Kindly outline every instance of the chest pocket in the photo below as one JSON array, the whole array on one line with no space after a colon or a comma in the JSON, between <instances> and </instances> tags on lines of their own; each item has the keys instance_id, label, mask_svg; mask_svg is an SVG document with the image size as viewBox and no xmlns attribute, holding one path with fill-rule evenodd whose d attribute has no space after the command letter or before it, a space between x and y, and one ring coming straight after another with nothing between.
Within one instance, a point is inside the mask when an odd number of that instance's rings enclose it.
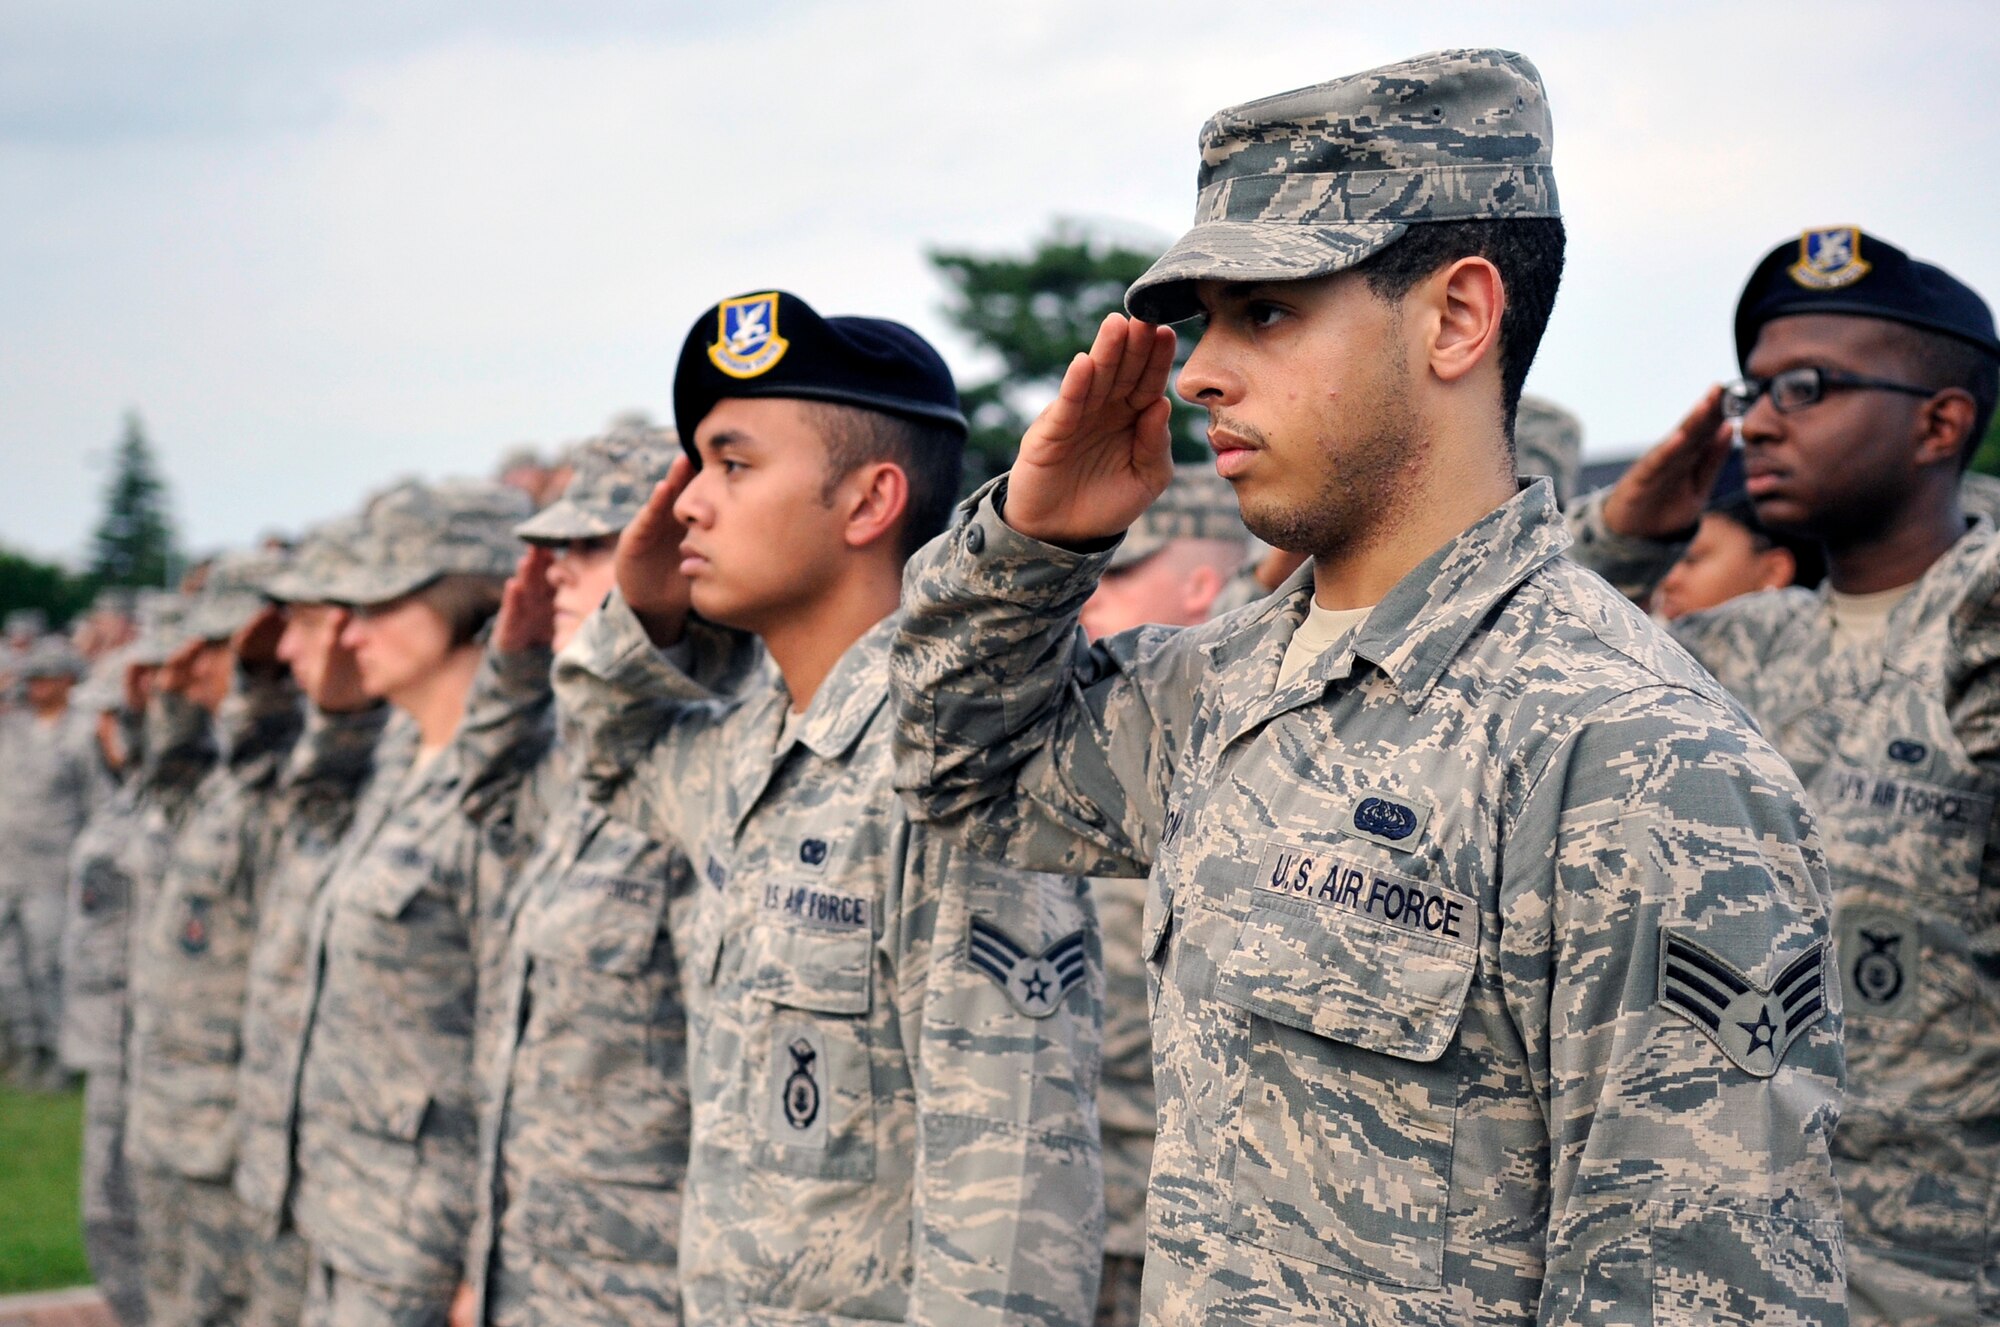
<instances>
[{"instance_id":1,"label":"chest pocket","mask_svg":"<svg viewBox=\"0 0 2000 1327\"><path fill-rule=\"evenodd\" d=\"M632 977L645 971L651 964L666 908L668 888L667 852L637 831L590 808L572 841L584 844L576 859L563 868L561 887L533 915L527 949L540 961L593 970L604 974Z\"/></svg>"},{"instance_id":2,"label":"chest pocket","mask_svg":"<svg viewBox=\"0 0 2000 1327\"><path fill-rule=\"evenodd\" d=\"M743 970L746 1095L758 1165L819 1179L871 1181L875 1170L873 1031L867 1018L872 998L873 938L871 929L839 930L793 927L767 921L754 927L747 939Z\"/></svg>"},{"instance_id":3,"label":"chest pocket","mask_svg":"<svg viewBox=\"0 0 2000 1327\"><path fill-rule=\"evenodd\" d=\"M1461 942L1305 898L1258 897L1216 976L1215 998L1249 1014L1246 1079L1233 1155L1232 1233L1252 1243L1368 1280L1424 1289L1440 1286L1458 1090L1457 1057L1449 1055L1476 967L1476 916Z\"/></svg>"}]
</instances>

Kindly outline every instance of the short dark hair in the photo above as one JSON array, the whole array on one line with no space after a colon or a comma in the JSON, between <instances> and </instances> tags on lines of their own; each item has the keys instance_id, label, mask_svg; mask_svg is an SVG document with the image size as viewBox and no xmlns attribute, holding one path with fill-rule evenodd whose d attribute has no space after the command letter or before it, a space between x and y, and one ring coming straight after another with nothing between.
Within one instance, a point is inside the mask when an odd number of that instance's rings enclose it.
<instances>
[{"instance_id":1,"label":"short dark hair","mask_svg":"<svg viewBox=\"0 0 2000 1327\"><path fill-rule=\"evenodd\" d=\"M1940 391L1950 388L1962 389L1972 397L1976 411L1968 436L1960 440L1959 459L1961 470L1968 466L1986 433L1995 412L1996 399L2000 399L2000 361L1985 349L1953 336L1905 324L1886 323L1903 349L1903 368L1916 384Z\"/></svg>"},{"instance_id":2,"label":"short dark hair","mask_svg":"<svg viewBox=\"0 0 2000 1327\"><path fill-rule=\"evenodd\" d=\"M503 578L470 574L447 574L420 588L415 594L422 599L447 622L451 631L451 647L455 649L476 642L497 614L502 602L505 582Z\"/></svg>"},{"instance_id":3,"label":"short dark hair","mask_svg":"<svg viewBox=\"0 0 2000 1327\"><path fill-rule=\"evenodd\" d=\"M1451 263L1467 257L1483 257L1500 271L1506 300L1500 331L1498 362L1502 379L1502 403L1505 431L1511 446L1518 407L1528 373L1548 324L1564 267L1566 231L1560 218L1517 218L1411 223L1403 236L1353 269L1361 273L1378 299L1398 301L1420 282Z\"/></svg>"},{"instance_id":4,"label":"short dark hair","mask_svg":"<svg viewBox=\"0 0 2000 1327\"><path fill-rule=\"evenodd\" d=\"M831 503L838 484L862 464L887 461L900 467L909 481L909 498L900 533L899 556L906 560L949 525L963 474L965 433L959 426L830 402L800 400L809 421L820 433L827 447L828 469L822 500Z\"/></svg>"}]
</instances>

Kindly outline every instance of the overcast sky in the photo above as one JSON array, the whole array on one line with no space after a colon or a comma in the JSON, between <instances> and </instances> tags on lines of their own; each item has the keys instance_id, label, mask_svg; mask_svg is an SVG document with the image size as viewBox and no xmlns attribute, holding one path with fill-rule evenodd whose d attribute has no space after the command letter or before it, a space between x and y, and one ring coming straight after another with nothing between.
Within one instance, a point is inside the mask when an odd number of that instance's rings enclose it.
<instances>
[{"instance_id":1,"label":"overcast sky","mask_svg":"<svg viewBox=\"0 0 2000 1327\"><path fill-rule=\"evenodd\" d=\"M673 356L691 318L721 295L782 284L826 311L898 316L936 338L962 373L981 368L945 326L926 246L1019 249L1061 217L1164 244L1192 215L1196 130L1216 108L1447 45L1502 45L1533 58L1550 88L1571 265L1531 386L1582 415L1592 453L1622 452L1662 431L1706 384L1732 371L1728 316L1741 281L1766 248L1808 226L1859 223L2000 296L2000 118L1992 105L2000 37L1989 3L1327 5L1009 0L1005 5L782 0L739 6L635 0L293 0L0 0L0 543L72 558L82 554L122 412L139 409L161 454L185 542L201 551L337 514L396 474L487 473L508 444L566 442L630 407L667 417Z\"/></svg>"}]
</instances>

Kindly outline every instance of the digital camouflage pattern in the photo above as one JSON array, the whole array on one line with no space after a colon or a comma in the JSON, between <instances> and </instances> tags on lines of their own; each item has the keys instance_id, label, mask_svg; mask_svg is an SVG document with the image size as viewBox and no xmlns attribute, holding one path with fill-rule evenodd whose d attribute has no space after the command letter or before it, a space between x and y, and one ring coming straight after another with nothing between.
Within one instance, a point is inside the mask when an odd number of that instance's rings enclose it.
<instances>
[{"instance_id":1,"label":"digital camouflage pattern","mask_svg":"<svg viewBox=\"0 0 2000 1327\"><path fill-rule=\"evenodd\" d=\"M186 640L226 641L259 614L265 604L267 582L282 569L283 559L263 553L231 552L218 556L210 565L200 591L188 599L180 628Z\"/></svg>"},{"instance_id":2,"label":"digital camouflage pattern","mask_svg":"<svg viewBox=\"0 0 2000 1327\"><path fill-rule=\"evenodd\" d=\"M1075 623L1107 554L1079 555L1023 538L998 516L993 485L971 500L968 522L919 553L906 576L907 616L893 654L900 781L931 818L978 850L1025 866L1151 876L1143 945L1152 981L1160 1127L1149 1200L1145 1316L1150 1323L1747 1323L1840 1321L1844 1262L1828 1145L1841 1093L1839 990L1828 964L1827 875L1793 776L1732 701L1630 606L1559 555L1567 541L1546 485L1533 484L1434 554L1390 592L1351 639L1278 689L1279 664L1312 592L1309 565L1272 598L1196 629L1143 628L1088 647ZM1675 1005L1689 976L1736 993L1704 1018ZM1670 938L1699 953L1699 964L1662 962Z\"/></svg>"},{"instance_id":3,"label":"digital camouflage pattern","mask_svg":"<svg viewBox=\"0 0 2000 1327\"><path fill-rule=\"evenodd\" d=\"M1446 50L1218 111L1202 128L1195 224L1128 290L1127 306L1136 317L1169 323L1197 314L1192 283L1197 280L1295 280L1324 276L1353 266L1395 241L1413 223L1470 219L1556 217L1559 212L1551 158L1553 128L1541 76L1525 57L1498 50Z\"/></svg>"},{"instance_id":4,"label":"digital camouflage pattern","mask_svg":"<svg viewBox=\"0 0 2000 1327\"><path fill-rule=\"evenodd\" d=\"M126 1152L145 1215L144 1243L149 1319L161 1323L234 1321L247 1300L247 1221L229 1186L235 1151L236 1085L248 959L271 819L277 810L278 774L300 730L299 693L285 670L242 669L217 718L218 758L196 789L184 820L166 850L158 894L133 932Z\"/></svg>"},{"instance_id":5,"label":"digital camouflage pattern","mask_svg":"<svg viewBox=\"0 0 2000 1327\"><path fill-rule=\"evenodd\" d=\"M447 575L508 576L519 558L519 547L510 531L533 510L527 494L505 485L469 480L447 480L435 484L407 481L374 498L365 508L348 549L352 559L325 583L312 586L310 593L298 593L302 587L289 586L292 596L365 606L393 601Z\"/></svg>"},{"instance_id":6,"label":"digital camouflage pattern","mask_svg":"<svg viewBox=\"0 0 2000 1327\"><path fill-rule=\"evenodd\" d=\"M2000 1314L2000 1263L1992 1239L2000 1198L2000 946L2000 779L2000 542L1982 520L1927 571L1893 613L1879 645L1835 653L1829 592L1794 589L1747 596L1673 622L1671 632L1748 708L1803 781L1826 848L1833 882L1837 968L1845 999L1849 1087L1833 1150L1844 1201L1855 1322L1972 1324ZM1672 564L1670 546L1630 540L1636 552L1652 551L1652 579ZM1651 584L1636 555L1624 565L1639 589Z\"/></svg>"},{"instance_id":7,"label":"digital camouflage pattern","mask_svg":"<svg viewBox=\"0 0 2000 1327\"><path fill-rule=\"evenodd\" d=\"M1103 1215L1096 1107L1102 979L1095 916L1080 880L983 864L911 820L892 788L887 673L893 618L850 645L802 715L788 725L789 695L770 673L731 702L713 698L655 648L615 593L558 660L557 694L582 726L581 766L589 777L629 771L610 805L652 837L684 848L698 879L684 943L693 1129L680 1252L684 1317L692 1324L893 1322L915 1324L1083 1323L1092 1314L1100 1271Z\"/></svg>"},{"instance_id":8,"label":"digital camouflage pattern","mask_svg":"<svg viewBox=\"0 0 2000 1327\"><path fill-rule=\"evenodd\" d=\"M269 818L246 981L235 1120L237 1158L231 1182L252 1229L246 1259L251 1277L245 1321L251 1327L283 1327L298 1323L305 1289L306 1249L282 1221L291 1163L290 1111L303 1046L307 934L320 891L374 764L375 751L388 721L388 708L379 706L342 715L312 709L280 776L276 814Z\"/></svg>"},{"instance_id":9,"label":"digital camouflage pattern","mask_svg":"<svg viewBox=\"0 0 2000 1327\"><path fill-rule=\"evenodd\" d=\"M571 453L574 472L561 498L515 528L517 538L538 542L562 542L615 536L636 516L679 452L679 442L673 430L627 421L600 437L586 441Z\"/></svg>"},{"instance_id":10,"label":"digital camouflage pattern","mask_svg":"<svg viewBox=\"0 0 2000 1327\"><path fill-rule=\"evenodd\" d=\"M1232 487L1208 464L1176 465L1171 483L1128 532L1114 553L1109 567L1114 570L1135 565L1179 539L1236 541L1247 544L1250 536L1242 521Z\"/></svg>"},{"instance_id":11,"label":"digital camouflage pattern","mask_svg":"<svg viewBox=\"0 0 2000 1327\"><path fill-rule=\"evenodd\" d=\"M1576 415L1555 402L1525 394L1519 402L1514 431L1515 470L1518 476L1548 478L1559 506L1566 508L1575 496L1579 480L1584 428Z\"/></svg>"},{"instance_id":12,"label":"digital camouflage pattern","mask_svg":"<svg viewBox=\"0 0 2000 1327\"><path fill-rule=\"evenodd\" d=\"M340 1279L330 1293L389 1312L405 1302L433 1304L440 1314L460 1280L473 1218L480 1089L474 1070L480 977L495 966L507 887L531 844L518 831L508 805L547 747L547 724L503 715L491 730L469 720L427 765L418 766L414 728L378 748L375 771L321 891L308 940L304 1056L293 1114L296 1175L290 1210L315 1259ZM491 802L477 818L467 813L468 799ZM545 653L529 666L549 667Z\"/></svg>"},{"instance_id":13,"label":"digital camouflage pattern","mask_svg":"<svg viewBox=\"0 0 2000 1327\"><path fill-rule=\"evenodd\" d=\"M94 734L95 716L70 709L47 722L25 709L0 715L0 869L0 1049L10 1044L30 1070L54 1064L61 1022L61 951L70 855L92 809L109 792ZM37 647L45 661L54 657L51 647Z\"/></svg>"},{"instance_id":14,"label":"digital camouflage pattern","mask_svg":"<svg viewBox=\"0 0 2000 1327\"><path fill-rule=\"evenodd\" d=\"M1112 1280L1111 1263L1121 1258L1135 1262L1143 1257L1146 1231L1145 1204L1156 1130L1156 1099L1145 962L1140 950L1146 890L1143 880L1099 876L1089 882L1101 928L1106 978L1102 1079L1098 1098L1102 1137L1106 1211L1107 1290Z\"/></svg>"}]
</instances>

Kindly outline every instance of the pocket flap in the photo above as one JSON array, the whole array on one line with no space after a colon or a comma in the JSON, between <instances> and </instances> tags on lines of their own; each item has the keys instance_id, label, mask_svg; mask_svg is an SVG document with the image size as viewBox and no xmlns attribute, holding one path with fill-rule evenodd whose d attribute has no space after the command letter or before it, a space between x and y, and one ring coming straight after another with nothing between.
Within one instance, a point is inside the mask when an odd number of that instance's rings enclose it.
<instances>
[{"instance_id":1,"label":"pocket flap","mask_svg":"<svg viewBox=\"0 0 2000 1327\"><path fill-rule=\"evenodd\" d=\"M408 849L399 851L396 861L390 862L372 852L355 866L355 879L348 894L355 904L387 920L398 919L433 878L431 862Z\"/></svg>"},{"instance_id":2,"label":"pocket flap","mask_svg":"<svg viewBox=\"0 0 2000 1327\"><path fill-rule=\"evenodd\" d=\"M633 976L647 969L655 950L670 890L667 851L637 832L614 821L589 827L581 853L558 860L538 859L537 869L561 873L538 910L527 943L538 959L619 975Z\"/></svg>"},{"instance_id":3,"label":"pocket flap","mask_svg":"<svg viewBox=\"0 0 2000 1327\"><path fill-rule=\"evenodd\" d=\"M1371 918L1306 900L1274 897L1256 900L1217 976L1216 996L1225 1002L1284 1025L1394 1057L1421 1062L1439 1059L1454 1038L1476 966L1474 946L1383 924Z\"/></svg>"},{"instance_id":4,"label":"pocket flap","mask_svg":"<svg viewBox=\"0 0 2000 1327\"><path fill-rule=\"evenodd\" d=\"M371 1083L368 1091L354 1093L349 1099L354 1123L364 1131L405 1142L414 1142L420 1133L432 1099L427 1086L421 1083L381 1078Z\"/></svg>"},{"instance_id":5,"label":"pocket flap","mask_svg":"<svg viewBox=\"0 0 2000 1327\"><path fill-rule=\"evenodd\" d=\"M873 937L869 930L839 931L766 924L752 930L746 947L744 975L749 992L774 1004L820 1013L856 1015L868 1012L871 1000Z\"/></svg>"}]
</instances>

